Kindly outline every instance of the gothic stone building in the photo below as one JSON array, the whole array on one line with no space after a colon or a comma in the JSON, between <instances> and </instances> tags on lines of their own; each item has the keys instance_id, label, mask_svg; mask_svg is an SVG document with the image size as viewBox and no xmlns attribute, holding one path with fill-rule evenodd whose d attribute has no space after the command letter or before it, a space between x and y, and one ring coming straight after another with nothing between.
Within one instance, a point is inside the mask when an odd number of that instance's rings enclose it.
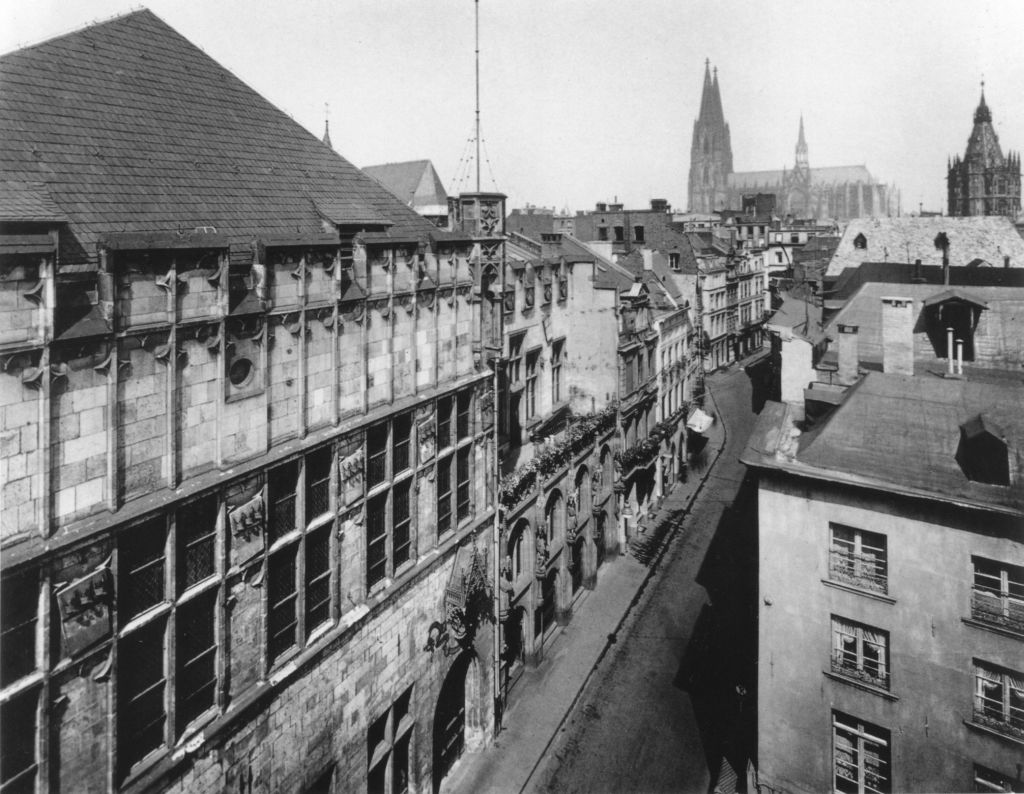
<instances>
[{"instance_id":1,"label":"gothic stone building","mask_svg":"<svg viewBox=\"0 0 1024 794\"><path fill-rule=\"evenodd\" d=\"M793 169L744 172L733 172L729 126L725 121L716 69L713 79L706 64L700 112L694 126L688 194L690 212L705 213L742 207L745 196L758 193L776 195L776 212L782 216L791 215L798 218L829 218L841 221L863 217L881 217L899 214L898 194L894 187L878 183L864 165L811 168L801 117Z\"/></svg>"},{"instance_id":2,"label":"gothic stone building","mask_svg":"<svg viewBox=\"0 0 1024 794\"><path fill-rule=\"evenodd\" d=\"M344 160L148 11L139 11L0 58L0 128L4 176L0 193L0 541L2 556L0 739L3 791L426 791L435 788L463 748L487 740L493 724L493 563L486 547L496 519L496 435L488 351L500 348L503 196L460 196L456 227L441 231Z\"/></svg>"},{"instance_id":3,"label":"gothic stone building","mask_svg":"<svg viewBox=\"0 0 1024 794\"><path fill-rule=\"evenodd\" d=\"M1016 218L1021 209L1021 171L1019 154L1010 152L1004 157L992 121L991 113L982 91L980 102L974 114L974 124L964 157L956 156L948 165L948 214L954 216L999 215Z\"/></svg>"}]
</instances>

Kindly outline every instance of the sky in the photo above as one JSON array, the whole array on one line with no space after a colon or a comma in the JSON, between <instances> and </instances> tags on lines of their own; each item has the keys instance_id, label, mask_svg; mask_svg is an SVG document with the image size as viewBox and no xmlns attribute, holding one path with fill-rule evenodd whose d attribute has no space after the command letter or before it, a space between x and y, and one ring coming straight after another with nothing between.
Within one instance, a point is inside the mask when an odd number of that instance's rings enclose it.
<instances>
[{"instance_id":1,"label":"sky","mask_svg":"<svg viewBox=\"0 0 1024 794\"><path fill-rule=\"evenodd\" d=\"M791 168L800 117L803 113L811 167L865 164L876 179L899 187L904 212L945 209L946 158L965 150L982 81L1003 151L1024 149L1024 54L1021 49L1024 5L1020 0L899 0L772 3L722 0L480 0L481 189L507 193L509 208L530 205L589 210L599 201L618 201L637 209L660 197L685 210L692 129L698 112L706 57L717 69L736 171ZM356 166L430 158L449 193L474 189L474 1L465 0L149 0L146 7L319 137L328 115L333 146ZM0 52L8 52L138 8L117 0L0 0Z\"/></svg>"}]
</instances>

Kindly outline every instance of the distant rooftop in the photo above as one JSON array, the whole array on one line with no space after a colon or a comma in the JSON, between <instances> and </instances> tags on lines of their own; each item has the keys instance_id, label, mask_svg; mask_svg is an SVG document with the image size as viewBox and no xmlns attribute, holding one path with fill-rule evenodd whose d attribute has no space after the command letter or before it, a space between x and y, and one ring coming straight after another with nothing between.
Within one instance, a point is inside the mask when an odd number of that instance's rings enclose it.
<instances>
[{"instance_id":1,"label":"distant rooftop","mask_svg":"<svg viewBox=\"0 0 1024 794\"><path fill-rule=\"evenodd\" d=\"M1024 267L1024 241L1008 218L996 216L971 217L916 217L857 219L850 221L826 270L826 277L838 276L846 268L859 266L862 262L914 263L919 258L924 265L941 265L943 254L934 245L935 237L942 231L948 236L950 265L956 267L968 265L972 260L981 259L996 267L1003 267L1005 256L1010 256L1010 267Z\"/></svg>"}]
</instances>

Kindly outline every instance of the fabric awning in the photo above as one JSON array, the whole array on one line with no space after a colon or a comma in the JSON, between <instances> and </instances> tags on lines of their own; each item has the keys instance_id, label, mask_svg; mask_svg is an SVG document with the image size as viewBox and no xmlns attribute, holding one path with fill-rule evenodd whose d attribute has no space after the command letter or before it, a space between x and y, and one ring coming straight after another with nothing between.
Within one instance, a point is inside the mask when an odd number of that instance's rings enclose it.
<instances>
[{"instance_id":1,"label":"fabric awning","mask_svg":"<svg viewBox=\"0 0 1024 794\"><path fill-rule=\"evenodd\" d=\"M714 421L713 418L699 408L696 408L688 420L686 426L690 430L697 433L704 433L710 428Z\"/></svg>"}]
</instances>

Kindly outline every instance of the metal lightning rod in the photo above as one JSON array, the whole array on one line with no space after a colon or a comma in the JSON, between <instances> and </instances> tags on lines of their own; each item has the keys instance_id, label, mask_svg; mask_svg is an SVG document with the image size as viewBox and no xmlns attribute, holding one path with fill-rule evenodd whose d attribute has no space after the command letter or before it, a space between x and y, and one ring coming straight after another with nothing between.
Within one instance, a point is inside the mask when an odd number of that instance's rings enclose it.
<instances>
[{"instance_id":1,"label":"metal lightning rod","mask_svg":"<svg viewBox=\"0 0 1024 794\"><path fill-rule=\"evenodd\" d=\"M475 42L476 46L475 55L476 108L475 110L476 142L476 190L479 194L481 188L480 181L480 60L479 37L479 0L474 0L475 6Z\"/></svg>"}]
</instances>

